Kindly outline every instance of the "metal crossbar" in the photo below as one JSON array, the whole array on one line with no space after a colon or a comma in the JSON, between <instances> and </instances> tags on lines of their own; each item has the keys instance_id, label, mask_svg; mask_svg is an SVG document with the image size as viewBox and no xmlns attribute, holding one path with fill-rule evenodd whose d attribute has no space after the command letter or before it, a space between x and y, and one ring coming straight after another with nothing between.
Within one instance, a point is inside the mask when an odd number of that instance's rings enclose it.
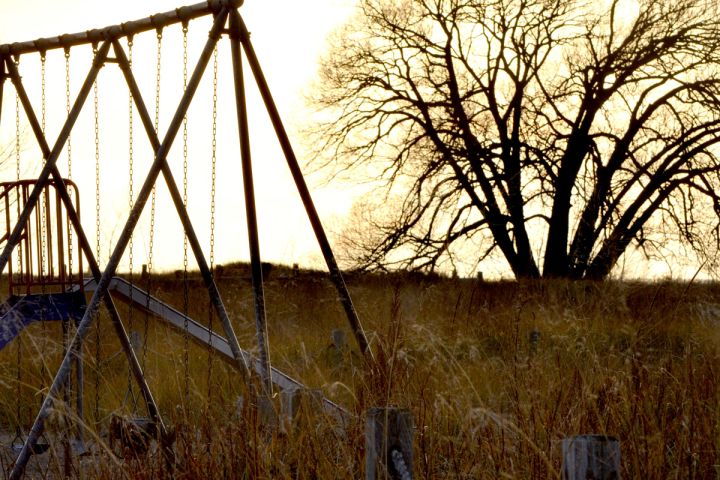
<instances>
[{"instance_id":1,"label":"metal crossbar","mask_svg":"<svg viewBox=\"0 0 720 480\"><path fill-rule=\"evenodd\" d=\"M187 333L192 339L200 344L208 346L221 355L222 358L237 367L234 361L234 356L228 340L200 323L121 277L114 277L109 284L109 290L118 295L125 301L132 302L135 306L147 311L182 333ZM297 389L306 389L305 385L274 367L271 367L271 380L279 389L290 391ZM322 403L326 413L343 422L348 421L351 416L349 412L337 404L324 397ZM256 373L261 374L263 367L261 360L252 356L248 351L241 350L245 364L252 365ZM93 279L86 279L84 285L85 291L94 291L98 283Z\"/></svg>"},{"instance_id":2,"label":"metal crossbar","mask_svg":"<svg viewBox=\"0 0 720 480\"><path fill-rule=\"evenodd\" d=\"M217 14L224 10L236 9L243 5L244 0L206 0L208 1L188 6L181 7L174 10L149 16L145 18L97 29L28 41L0 45L0 55L19 55L29 53L44 52L54 49L68 49L72 47L87 44L98 44L104 41L133 36L148 31L161 29L177 23L186 23L191 20L211 14Z\"/></svg>"}]
</instances>

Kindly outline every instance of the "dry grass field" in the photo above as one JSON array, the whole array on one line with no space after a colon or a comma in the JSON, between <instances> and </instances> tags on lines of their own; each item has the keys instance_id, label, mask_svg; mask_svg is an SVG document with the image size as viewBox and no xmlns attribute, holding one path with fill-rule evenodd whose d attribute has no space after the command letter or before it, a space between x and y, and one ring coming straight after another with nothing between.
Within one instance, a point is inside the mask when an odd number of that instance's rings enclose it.
<instances>
[{"instance_id":1,"label":"dry grass field","mask_svg":"<svg viewBox=\"0 0 720 480\"><path fill-rule=\"evenodd\" d=\"M362 478L364 466L363 414L371 406L394 405L411 409L415 424L415 479L560 478L560 441L567 436L585 433L611 434L621 440L623 478L718 478L720 430L719 391L720 287L712 284L651 283L485 282L414 275L350 275L347 283L371 341L379 368L368 375L349 336L349 350L338 350L331 344L331 330L349 330L331 284L322 274L274 268L265 283L272 364L345 407L354 415L343 430L333 419L305 410L294 426L269 427L250 400L237 404L238 397L251 398L240 376L225 361L136 310L123 306L121 312L145 341L139 355L160 408L175 433L175 478ZM111 414L145 415L137 390L128 391L128 368L105 315L100 321L100 350L96 352L96 331L92 331L85 345L85 380L86 437L94 453L73 460L73 474L85 478L156 478L171 474L157 447L140 456L110 454L107 431ZM0 419L11 438L18 423L27 430L62 350L59 324L49 323L33 326L0 354ZM227 266L217 280L244 348L254 345L253 304L246 266ZM185 298L182 278L169 273L151 278L152 293L184 310ZM206 324L209 320L207 298L197 273L189 275L187 303L190 316ZM64 470L61 441L30 471L35 477L59 478ZM48 438L59 435L74 421L63 416L61 407L51 416ZM6 472L13 459L7 447L1 459ZM21 387L17 389L18 352L21 366Z\"/></svg>"}]
</instances>

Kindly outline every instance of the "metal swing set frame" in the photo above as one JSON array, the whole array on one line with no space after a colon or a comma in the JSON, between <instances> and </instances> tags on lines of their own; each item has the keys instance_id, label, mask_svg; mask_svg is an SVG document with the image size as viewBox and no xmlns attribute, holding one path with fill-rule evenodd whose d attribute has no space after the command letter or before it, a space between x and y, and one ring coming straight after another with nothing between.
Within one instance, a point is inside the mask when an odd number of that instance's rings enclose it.
<instances>
[{"instance_id":1,"label":"metal swing set frame","mask_svg":"<svg viewBox=\"0 0 720 480\"><path fill-rule=\"evenodd\" d=\"M175 318L175 327L182 323L188 333L200 341L209 337L213 347L232 359L246 381L254 371L258 373L265 394L271 394L274 382L283 389L301 385L270 366L260 251L251 160L244 76L242 63L243 55L249 66L313 229L356 341L369 367L375 362L367 339L305 181L303 175L251 42L249 33L238 10L244 0L210 0L130 22L95 30L26 42L0 45L0 107L5 80L11 81L45 159L42 170L25 197L17 222L7 236L5 246L0 255L0 273L7 271L13 250L22 242L25 229L47 185L53 184L77 238L78 245L93 277L77 287L93 292L66 352L13 467L10 478L20 478L44 430L44 424L55 401L69 377L74 360L102 305L106 309L152 420L162 436L167 431L110 291L123 294L124 289L136 289L129 295L150 295L120 281L115 274L158 177L162 174L198 266L212 306L223 327L225 338L211 331L151 298L145 303L155 306L157 315ZM168 164L167 157L218 42L224 34L230 39L244 193L249 241L256 330L259 358L255 359L240 347L231 322L175 180ZM101 271L79 218L78 211L56 164L102 67L109 63L117 64L121 70L154 153L154 159L105 267ZM190 20L208 15L215 17L207 41L196 63L164 137L160 140L139 89L120 39L179 23L186 25ZM87 44L94 45L94 59L56 140L51 148L30 102L15 61L22 54L37 53Z\"/></svg>"}]
</instances>

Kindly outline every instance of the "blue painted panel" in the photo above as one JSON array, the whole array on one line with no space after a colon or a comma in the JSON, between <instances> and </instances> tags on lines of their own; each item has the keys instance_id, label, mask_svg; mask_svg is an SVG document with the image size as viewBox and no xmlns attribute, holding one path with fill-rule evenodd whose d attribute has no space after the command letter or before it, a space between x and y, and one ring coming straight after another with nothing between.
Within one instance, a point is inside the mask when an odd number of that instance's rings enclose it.
<instances>
[{"instance_id":1,"label":"blue painted panel","mask_svg":"<svg viewBox=\"0 0 720 480\"><path fill-rule=\"evenodd\" d=\"M83 293L79 292L70 293L34 294L10 297L3 306L5 312L0 318L0 349L4 348L10 342L26 327L34 322L45 321L71 321L80 322L85 310L85 298Z\"/></svg>"}]
</instances>

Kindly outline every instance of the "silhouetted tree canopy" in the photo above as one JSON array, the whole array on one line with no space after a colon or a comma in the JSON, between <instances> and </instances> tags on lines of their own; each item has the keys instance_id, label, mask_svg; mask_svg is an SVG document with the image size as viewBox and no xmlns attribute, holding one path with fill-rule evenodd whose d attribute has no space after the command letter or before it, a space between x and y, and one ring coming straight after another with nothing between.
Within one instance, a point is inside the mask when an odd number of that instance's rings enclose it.
<instances>
[{"instance_id":1,"label":"silhouetted tree canopy","mask_svg":"<svg viewBox=\"0 0 720 480\"><path fill-rule=\"evenodd\" d=\"M631 244L650 253L671 235L692 247L712 234L717 242L720 207L718 144L720 140L720 2L709 0L396 0L360 0L360 13L337 34L322 66L314 102L323 120L312 137L325 153L315 163L358 172L369 170L384 178L386 190L402 200L381 218L370 218L373 234L353 239L363 245L360 263L366 267L435 268L457 242L475 246L476 261L499 252L517 277L605 278Z\"/></svg>"}]
</instances>

